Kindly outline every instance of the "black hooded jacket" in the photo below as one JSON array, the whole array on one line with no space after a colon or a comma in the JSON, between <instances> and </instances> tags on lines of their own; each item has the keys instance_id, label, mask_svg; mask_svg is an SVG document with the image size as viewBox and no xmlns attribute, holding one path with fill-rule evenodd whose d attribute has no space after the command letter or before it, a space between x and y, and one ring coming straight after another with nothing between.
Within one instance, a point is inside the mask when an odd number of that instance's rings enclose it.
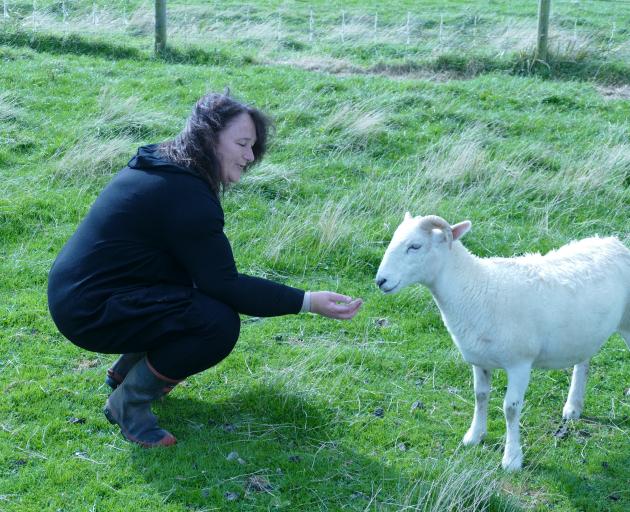
<instances>
[{"instance_id":1,"label":"black hooded jacket","mask_svg":"<svg viewBox=\"0 0 630 512\"><path fill-rule=\"evenodd\" d=\"M299 312L303 303L304 291L267 280L238 273L229 242L223 231L224 215L219 200L208 184L192 170L177 166L161 158L155 145L140 147L137 154L112 180L99 195L86 217L60 252L49 274L48 297L50 311L58 327L68 337L108 323L106 303L110 297L156 286L197 288L201 292L228 305L237 312L258 316L276 316Z\"/></svg>"}]
</instances>

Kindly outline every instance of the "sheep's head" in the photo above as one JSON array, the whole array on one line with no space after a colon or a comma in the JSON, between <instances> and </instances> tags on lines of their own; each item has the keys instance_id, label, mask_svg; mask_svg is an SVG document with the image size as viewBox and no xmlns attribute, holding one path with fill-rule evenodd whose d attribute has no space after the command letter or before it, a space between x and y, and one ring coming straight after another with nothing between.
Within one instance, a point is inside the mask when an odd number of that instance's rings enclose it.
<instances>
[{"instance_id":1,"label":"sheep's head","mask_svg":"<svg viewBox=\"0 0 630 512\"><path fill-rule=\"evenodd\" d=\"M431 284L440 271L449 255L453 241L458 239L466 233L471 227L470 221L464 221L452 226L442 218L437 216L413 217L407 212L403 221L397 228L380 264L376 277L376 283L384 293L394 293L411 284L416 283L427 285Z\"/></svg>"}]
</instances>

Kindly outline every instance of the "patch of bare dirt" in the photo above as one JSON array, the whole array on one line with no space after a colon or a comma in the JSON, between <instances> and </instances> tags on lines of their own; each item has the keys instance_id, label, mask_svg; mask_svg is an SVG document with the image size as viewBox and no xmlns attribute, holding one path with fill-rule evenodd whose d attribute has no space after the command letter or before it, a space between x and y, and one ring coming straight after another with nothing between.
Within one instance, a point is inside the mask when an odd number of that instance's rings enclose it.
<instances>
[{"instance_id":1,"label":"patch of bare dirt","mask_svg":"<svg viewBox=\"0 0 630 512\"><path fill-rule=\"evenodd\" d=\"M402 79L419 79L443 82L455 79L467 78L454 73L440 72L436 72L428 70L406 69L403 67L389 67L381 65L366 69L353 64L346 60L327 57L317 57L309 56L293 59L269 61L263 63L273 65L287 65L310 71L320 72L344 76L359 75L376 75Z\"/></svg>"},{"instance_id":2,"label":"patch of bare dirt","mask_svg":"<svg viewBox=\"0 0 630 512\"><path fill-rule=\"evenodd\" d=\"M630 85L622 85L620 86L599 86L598 90L602 96L606 99L615 100L619 99L623 99L627 100L630 99Z\"/></svg>"}]
</instances>

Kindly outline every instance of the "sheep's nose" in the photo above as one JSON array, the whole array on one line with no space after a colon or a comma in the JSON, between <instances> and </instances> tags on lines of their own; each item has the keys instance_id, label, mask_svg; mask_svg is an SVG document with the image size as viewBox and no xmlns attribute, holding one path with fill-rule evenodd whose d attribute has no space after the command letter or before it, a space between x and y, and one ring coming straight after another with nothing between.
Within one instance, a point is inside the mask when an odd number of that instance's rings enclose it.
<instances>
[{"instance_id":1,"label":"sheep's nose","mask_svg":"<svg viewBox=\"0 0 630 512\"><path fill-rule=\"evenodd\" d=\"M376 281L377 286L380 288L386 283L387 279L385 278L377 278Z\"/></svg>"}]
</instances>

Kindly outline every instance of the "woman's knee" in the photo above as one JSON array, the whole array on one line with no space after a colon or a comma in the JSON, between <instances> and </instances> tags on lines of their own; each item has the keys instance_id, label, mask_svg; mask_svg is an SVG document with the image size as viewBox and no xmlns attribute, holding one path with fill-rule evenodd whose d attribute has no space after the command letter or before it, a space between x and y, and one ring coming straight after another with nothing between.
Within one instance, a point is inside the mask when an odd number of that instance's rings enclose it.
<instances>
[{"instance_id":1,"label":"woman's knee","mask_svg":"<svg viewBox=\"0 0 630 512\"><path fill-rule=\"evenodd\" d=\"M207 338L215 344L217 343L226 348L228 352L232 350L237 341L240 334L240 328L241 322L238 313L230 307L224 304L201 294L196 299L202 310L204 329Z\"/></svg>"},{"instance_id":2,"label":"woman's knee","mask_svg":"<svg viewBox=\"0 0 630 512\"><path fill-rule=\"evenodd\" d=\"M241 323L240 318L237 312L226 306L226 311L219 321L219 329L221 332L221 337L224 341L225 345L228 346L230 351L233 349L239 337Z\"/></svg>"},{"instance_id":3,"label":"woman's knee","mask_svg":"<svg viewBox=\"0 0 630 512\"><path fill-rule=\"evenodd\" d=\"M215 317L213 321L208 327L207 334L204 338L200 347L199 354L200 359L205 359L204 364L205 367L214 366L227 357L233 350L237 342L240 332L240 319L238 314L230 308L226 307L220 316Z\"/></svg>"}]
</instances>

